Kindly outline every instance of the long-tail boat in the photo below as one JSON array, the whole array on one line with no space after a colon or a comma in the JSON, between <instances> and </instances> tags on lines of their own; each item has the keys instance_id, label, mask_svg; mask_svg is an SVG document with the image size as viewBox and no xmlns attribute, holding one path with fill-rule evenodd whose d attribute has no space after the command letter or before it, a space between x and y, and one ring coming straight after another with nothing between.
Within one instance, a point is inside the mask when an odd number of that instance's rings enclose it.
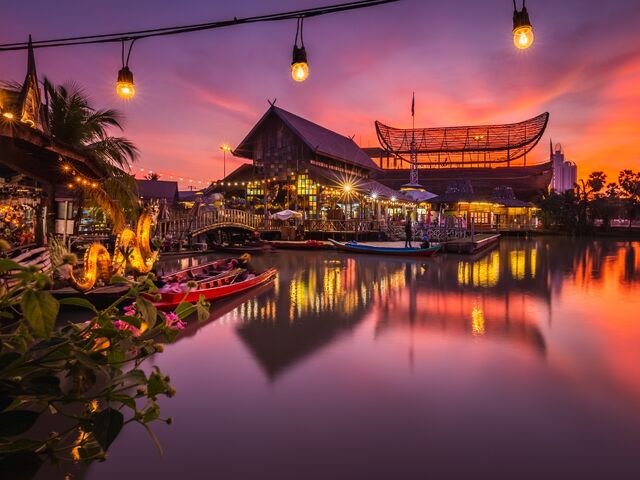
<instances>
[{"instance_id":1,"label":"long-tail boat","mask_svg":"<svg viewBox=\"0 0 640 480\"><path fill-rule=\"evenodd\" d=\"M250 271L242 266L242 262L233 261L237 259L221 260L179 271L161 278L162 285L159 290L160 300L153 302L157 308L166 309L174 308L181 302L196 302L202 296L209 301L230 296L264 284L273 280L278 272L274 267L259 273Z\"/></svg>"},{"instance_id":2,"label":"long-tail boat","mask_svg":"<svg viewBox=\"0 0 640 480\"><path fill-rule=\"evenodd\" d=\"M387 247L362 244L355 242L350 242L342 243L332 239L328 239L335 247L341 250L353 253L359 253L383 255L400 256L428 257L435 254L440 248L440 244L435 245L427 248L409 248Z\"/></svg>"}]
</instances>

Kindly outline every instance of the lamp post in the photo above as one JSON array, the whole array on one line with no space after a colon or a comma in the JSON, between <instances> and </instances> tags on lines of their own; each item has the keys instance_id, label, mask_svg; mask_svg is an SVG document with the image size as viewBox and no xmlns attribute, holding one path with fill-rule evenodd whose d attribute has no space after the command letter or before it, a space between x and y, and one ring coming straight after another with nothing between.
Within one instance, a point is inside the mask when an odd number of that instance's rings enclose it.
<instances>
[{"instance_id":1,"label":"lamp post","mask_svg":"<svg viewBox=\"0 0 640 480\"><path fill-rule=\"evenodd\" d=\"M223 178L226 178L226 152L231 151L231 148L227 145L221 145L220 148L223 152Z\"/></svg>"}]
</instances>

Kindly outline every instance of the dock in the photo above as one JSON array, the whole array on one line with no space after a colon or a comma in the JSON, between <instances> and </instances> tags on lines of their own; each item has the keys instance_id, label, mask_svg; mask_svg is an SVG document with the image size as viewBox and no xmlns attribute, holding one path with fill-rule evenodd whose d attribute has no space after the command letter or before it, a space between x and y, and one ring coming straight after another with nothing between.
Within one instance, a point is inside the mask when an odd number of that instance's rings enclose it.
<instances>
[{"instance_id":1,"label":"dock","mask_svg":"<svg viewBox=\"0 0 640 480\"><path fill-rule=\"evenodd\" d=\"M466 254L474 254L483 250L490 248L499 242L500 234L490 233L479 233L472 236L460 239L452 240L443 243L444 252Z\"/></svg>"}]
</instances>

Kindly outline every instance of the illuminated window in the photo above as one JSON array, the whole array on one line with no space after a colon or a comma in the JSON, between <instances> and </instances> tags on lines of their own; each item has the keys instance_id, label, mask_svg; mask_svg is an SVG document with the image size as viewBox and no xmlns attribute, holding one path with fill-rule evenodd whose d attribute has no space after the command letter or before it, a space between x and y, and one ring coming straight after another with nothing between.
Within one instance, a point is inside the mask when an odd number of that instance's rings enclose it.
<instances>
[{"instance_id":1,"label":"illuminated window","mask_svg":"<svg viewBox=\"0 0 640 480\"><path fill-rule=\"evenodd\" d=\"M300 174L297 178L297 182L296 189L298 196L302 202L301 206L303 206L304 210L311 212L316 212L317 208L317 184L312 181L307 174Z\"/></svg>"}]
</instances>

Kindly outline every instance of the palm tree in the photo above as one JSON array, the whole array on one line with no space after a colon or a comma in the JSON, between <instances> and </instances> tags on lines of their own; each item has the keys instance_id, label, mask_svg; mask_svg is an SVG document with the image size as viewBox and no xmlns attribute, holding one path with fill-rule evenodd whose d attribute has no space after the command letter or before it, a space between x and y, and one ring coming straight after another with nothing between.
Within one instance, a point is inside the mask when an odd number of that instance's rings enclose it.
<instances>
[{"instance_id":1,"label":"palm tree","mask_svg":"<svg viewBox=\"0 0 640 480\"><path fill-rule=\"evenodd\" d=\"M126 216L134 216L139 206L134 177L125 172L130 162L137 160L139 150L130 140L124 137L109 135L109 130L115 129L122 131L123 116L119 111L112 109L103 110L94 108L84 89L74 83L55 86L45 78L44 85L49 100L47 114L49 131L52 137L74 148L97 164L105 171L109 172L109 177L96 187L83 189L79 199L77 220L79 220L85 201L102 208L113 224L115 231L123 227Z\"/></svg>"}]
</instances>

